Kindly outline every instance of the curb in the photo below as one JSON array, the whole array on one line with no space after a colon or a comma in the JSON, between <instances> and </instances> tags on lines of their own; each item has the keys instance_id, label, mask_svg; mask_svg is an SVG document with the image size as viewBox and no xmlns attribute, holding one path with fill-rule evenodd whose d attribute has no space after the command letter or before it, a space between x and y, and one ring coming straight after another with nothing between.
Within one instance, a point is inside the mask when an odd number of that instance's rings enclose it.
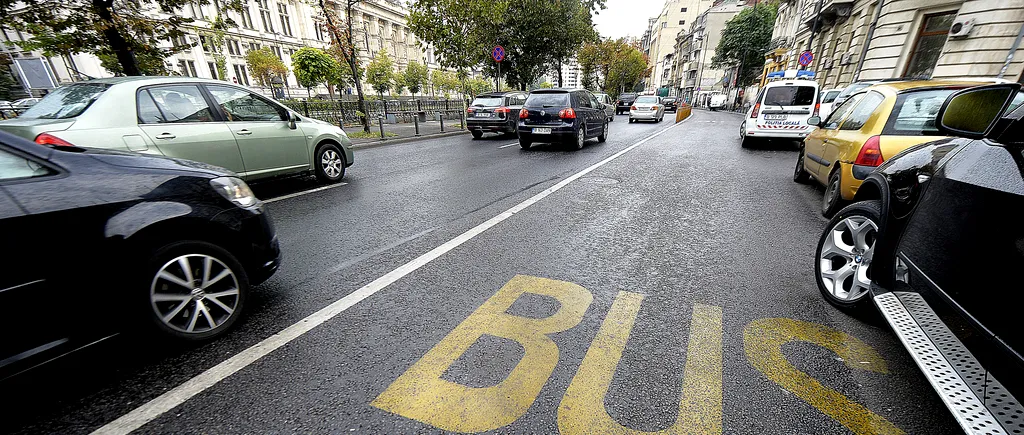
<instances>
[{"instance_id":1,"label":"curb","mask_svg":"<svg viewBox=\"0 0 1024 435\"><path fill-rule=\"evenodd\" d=\"M440 138L453 136L470 133L468 130L460 130L452 132L436 133L427 135L399 138L377 140L370 142L355 143L349 147L351 149L361 149L378 147L382 146L407 143L422 140Z\"/></svg>"}]
</instances>

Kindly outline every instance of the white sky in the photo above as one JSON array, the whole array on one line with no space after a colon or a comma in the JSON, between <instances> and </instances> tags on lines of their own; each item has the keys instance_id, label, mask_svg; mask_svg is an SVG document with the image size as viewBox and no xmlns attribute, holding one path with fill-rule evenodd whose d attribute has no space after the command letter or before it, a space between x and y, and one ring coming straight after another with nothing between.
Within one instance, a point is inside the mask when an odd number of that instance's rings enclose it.
<instances>
[{"instance_id":1,"label":"white sky","mask_svg":"<svg viewBox=\"0 0 1024 435\"><path fill-rule=\"evenodd\" d=\"M602 37L609 37L616 39L627 36L633 36L638 37L642 36L647 27L648 18L654 17L659 15L664 4L664 0L606 0L606 9L602 10L594 18L595 27Z\"/></svg>"}]
</instances>

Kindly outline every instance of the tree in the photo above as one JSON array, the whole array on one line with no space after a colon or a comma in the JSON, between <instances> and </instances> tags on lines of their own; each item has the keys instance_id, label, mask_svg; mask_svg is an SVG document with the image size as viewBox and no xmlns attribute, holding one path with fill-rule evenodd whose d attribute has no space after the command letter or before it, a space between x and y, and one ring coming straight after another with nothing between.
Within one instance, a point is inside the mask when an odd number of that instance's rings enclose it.
<instances>
[{"instance_id":1,"label":"tree","mask_svg":"<svg viewBox=\"0 0 1024 435\"><path fill-rule=\"evenodd\" d=\"M468 85L471 97L475 97L477 95L491 91L493 87L493 83L491 81L481 78L474 78L469 80Z\"/></svg>"},{"instance_id":2,"label":"tree","mask_svg":"<svg viewBox=\"0 0 1024 435\"><path fill-rule=\"evenodd\" d=\"M164 73L163 59L192 45L176 43L168 48L167 41L180 41L185 34L183 27L194 20L181 16L177 11L191 4L202 6L211 4L211 0L40 0L26 1L0 0L0 20L7 26L32 35L29 39L16 43L24 50L40 50L48 56L67 56L77 53L88 53L107 60L103 64L113 72L131 76L154 72ZM242 0L218 0L212 2L217 16L225 16L228 10L241 10ZM165 16L157 18L148 13L149 5L155 5ZM222 28L234 26L232 20L223 20L213 25Z\"/></svg>"},{"instance_id":3,"label":"tree","mask_svg":"<svg viewBox=\"0 0 1024 435\"><path fill-rule=\"evenodd\" d=\"M256 82L265 87L271 86L271 80L275 77L283 77L288 74L288 68L274 53L268 46L257 50L249 50L246 55L246 63Z\"/></svg>"},{"instance_id":4,"label":"tree","mask_svg":"<svg viewBox=\"0 0 1024 435\"><path fill-rule=\"evenodd\" d=\"M369 133L369 122L366 113L365 97L360 79L363 75L363 71L360 65L355 41L354 24L352 20L354 7L362 0L316 0L326 20L326 26L331 38L331 45L337 48L343 63L349 65L349 77L353 77L358 97L357 106L364 132ZM345 9L345 18L344 22L339 18L333 6L339 3Z\"/></svg>"},{"instance_id":5,"label":"tree","mask_svg":"<svg viewBox=\"0 0 1024 435\"><path fill-rule=\"evenodd\" d=\"M292 56L292 65L297 80L300 85L307 88L307 94L308 96L311 88L320 84L327 84L329 79L334 71L338 66L337 62L330 56L322 50L311 47L304 47L296 51Z\"/></svg>"},{"instance_id":6,"label":"tree","mask_svg":"<svg viewBox=\"0 0 1024 435\"><path fill-rule=\"evenodd\" d=\"M615 98L619 93L634 89L642 77L648 76L650 70L646 57L637 48L625 43L624 39L616 40L607 39L596 43L586 44L580 51L578 57L583 75L582 82L591 83Z\"/></svg>"},{"instance_id":7,"label":"tree","mask_svg":"<svg viewBox=\"0 0 1024 435\"><path fill-rule=\"evenodd\" d=\"M404 84L409 90L413 94L419 93L429 77L427 77L428 72L426 67L415 60L409 61L403 76Z\"/></svg>"},{"instance_id":8,"label":"tree","mask_svg":"<svg viewBox=\"0 0 1024 435\"><path fill-rule=\"evenodd\" d=\"M396 71L393 75L392 89L394 93L400 96L405 88L405 72L400 71Z\"/></svg>"},{"instance_id":9,"label":"tree","mask_svg":"<svg viewBox=\"0 0 1024 435\"><path fill-rule=\"evenodd\" d=\"M555 86L551 83L546 81L544 82L542 82L539 86L540 88L545 89L553 88Z\"/></svg>"},{"instance_id":10,"label":"tree","mask_svg":"<svg viewBox=\"0 0 1024 435\"><path fill-rule=\"evenodd\" d=\"M577 1L552 1L547 3L550 11L547 17L555 23L554 28L558 28L559 32L550 39L551 43L549 47L550 53L558 73L558 86L563 87L562 65L577 53L583 43L595 41L599 38L594 28L589 6L583 2Z\"/></svg>"},{"instance_id":11,"label":"tree","mask_svg":"<svg viewBox=\"0 0 1024 435\"><path fill-rule=\"evenodd\" d=\"M760 76L765 60L764 53L768 50L777 13L777 3L765 2L751 8L746 8L726 23L711 62L712 68L737 67L737 86L747 86L754 83Z\"/></svg>"},{"instance_id":12,"label":"tree","mask_svg":"<svg viewBox=\"0 0 1024 435\"><path fill-rule=\"evenodd\" d=\"M450 92L456 90L458 87L458 81L452 72L440 70L434 70L431 75L431 82L436 92L443 95L448 98Z\"/></svg>"},{"instance_id":13,"label":"tree","mask_svg":"<svg viewBox=\"0 0 1024 435\"><path fill-rule=\"evenodd\" d=\"M393 88L394 84L394 66L392 61L385 50L380 50L371 61L368 65L366 71L366 81L373 86L381 98L383 98L383 94Z\"/></svg>"}]
</instances>

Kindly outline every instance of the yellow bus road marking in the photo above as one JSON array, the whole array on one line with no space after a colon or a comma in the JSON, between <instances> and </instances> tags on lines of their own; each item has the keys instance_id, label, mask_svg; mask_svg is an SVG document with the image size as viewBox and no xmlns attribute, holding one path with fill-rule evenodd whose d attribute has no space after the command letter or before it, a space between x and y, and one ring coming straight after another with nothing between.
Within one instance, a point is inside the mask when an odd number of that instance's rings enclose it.
<instances>
[{"instance_id":1,"label":"yellow bus road marking","mask_svg":"<svg viewBox=\"0 0 1024 435\"><path fill-rule=\"evenodd\" d=\"M589 348L578 371L563 397L558 410L558 426L561 434L623 434L628 435L648 433L621 426L606 411L605 398L640 308L643 295L624 291L618 294L594 341ZM714 306L696 305L694 309L685 366L682 392L677 419L673 425L663 430L649 433L666 434L721 434L722 427L722 309Z\"/></svg>"},{"instance_id":2,"label":"yellow bus road marking","mask_svg":"<svg viewBox=\"0 0 1024 435\"><path fill-rule=\"evenodd\" d=\"M782 318L769 318L752 321L744 330L744 347L749 363L769 379L843 425L856 434L903 434L904 432L885 419L836 391L827 387L789 363L782 351L783 344L795 341L803 341L823 347L836 353L849 368L887 374L888 370L885 360L871 347L858 339L838 330L809 322Z\"/></svg>"}]
</instances>

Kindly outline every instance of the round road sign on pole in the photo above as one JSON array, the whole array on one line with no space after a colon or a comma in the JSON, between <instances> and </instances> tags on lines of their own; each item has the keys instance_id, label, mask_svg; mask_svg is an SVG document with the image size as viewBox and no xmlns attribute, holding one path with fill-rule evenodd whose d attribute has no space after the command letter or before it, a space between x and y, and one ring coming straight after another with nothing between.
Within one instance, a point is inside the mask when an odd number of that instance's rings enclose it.
<instances>
[{"instance_id":1,"label":"round road sign on pole","mask_svg":"<svg viewBox=\"0 0 1024 435\"><path fill-rule=\"evenodd\" d=\"M802 66L808 66L812 61L814 57L812 51L805 51L799 56L798 63Z\"/></svg>"},{"instance_id":2,"label":"round road sign on pole","mask_svg":"<svg viewBox=\"0 0 1024 435\"><path fill-rule=\"evenodd\" d=\"M502 62L505 57L505 49L501 46L496 46L491 53L492 58L497 62Z\"/></svg>"}]
</instances>

